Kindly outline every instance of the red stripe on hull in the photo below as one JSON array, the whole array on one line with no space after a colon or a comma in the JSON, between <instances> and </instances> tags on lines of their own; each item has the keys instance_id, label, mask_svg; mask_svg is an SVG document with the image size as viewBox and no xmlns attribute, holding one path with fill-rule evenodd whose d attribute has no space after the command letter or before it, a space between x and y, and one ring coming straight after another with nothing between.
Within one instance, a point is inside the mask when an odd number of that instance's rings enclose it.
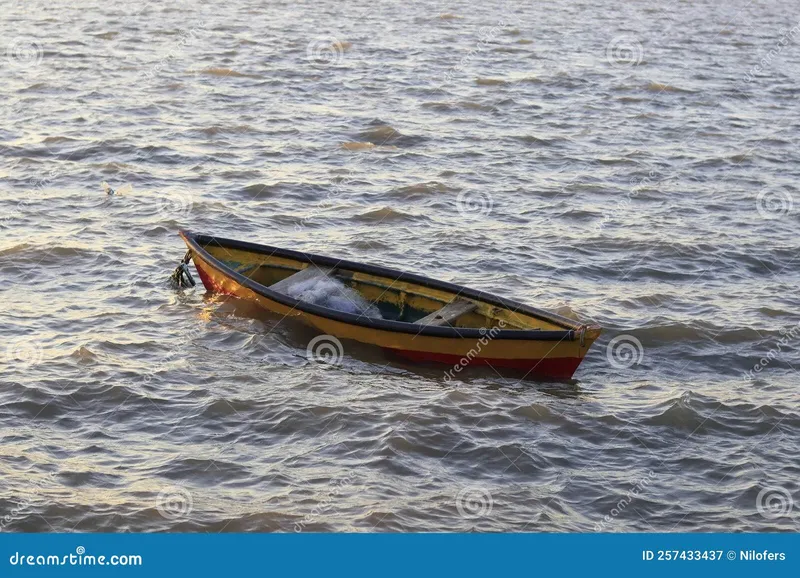
<instances>
[{"instance_id":1,"label":"red stripe on hull","mask_svg":"<svg viewBox=\"0 0 800 578\"><path fill-rule=\"evenodd\" d=\"M528 372L529 376L546 377L561 379L570 379L582 361L582 358L510 359L485 358L475 357L470 360L465 357L451 354L393 349L386 350L412 361L419 362L436 362L462 368L469 365L490 365L497 368L508 368ZM447 372L452 377L457 376L458 372L454 369Z\"/></svg>"},{"instance_id":2,"label":"red stripe on hull","mask_svg":"<svg viewBox=\"0 0 800 578\"><path fill-rule=\"evenodd\" d=\"M226 291L221 287L215 284L207 273L200 267L195 262L195 267L200 278L204 286L209 292L230 295L234 294Z\"/></svg>"}]
</instances>

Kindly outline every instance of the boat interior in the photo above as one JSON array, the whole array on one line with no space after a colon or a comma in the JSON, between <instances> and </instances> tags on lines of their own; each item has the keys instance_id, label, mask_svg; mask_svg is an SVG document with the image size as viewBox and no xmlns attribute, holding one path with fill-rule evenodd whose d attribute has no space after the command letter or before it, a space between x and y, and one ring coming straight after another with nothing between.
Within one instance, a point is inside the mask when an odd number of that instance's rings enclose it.
<instances>
[{"instance_id":1,"label":"boat interior","mask_svg":"<svg viewBox=\"0 0 800 578\"><path fill-rule=\"evenodd\" d=\"M323 268L307 262L286 257L207 244L205 249L215 258L238 273L247 277L255 282L278 292L283 292L292 283L306 282L317 277L333 279L356 292L365 300L377 307L383 319L426 325L450 326L464 328L495 328L526 330L558 330L573 329L573 325L563 324L474 299L466 299L453 292L404 281L399 281L390 277L349 270L345 267Z\"/></svg>"}]
</instances>

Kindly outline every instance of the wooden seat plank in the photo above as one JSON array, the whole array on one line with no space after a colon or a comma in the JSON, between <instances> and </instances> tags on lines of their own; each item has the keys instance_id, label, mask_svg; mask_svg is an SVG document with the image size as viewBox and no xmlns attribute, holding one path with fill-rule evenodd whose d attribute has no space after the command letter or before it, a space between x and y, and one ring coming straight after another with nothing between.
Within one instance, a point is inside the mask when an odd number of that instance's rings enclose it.
<instances>
[{"instance_id":1,"label":"wooden seat plank","mask_svg":"<svg viewBox=\"0 0 800 578\"><path fill-rule=\"evenodd\" d=\"M477 303L463 299L457 298L453 301L440 309L424 317L415 323L425 325L442 326L455 320L459 317L467 313L474 311L477 307Z\"/></svg>"}]
</instances>

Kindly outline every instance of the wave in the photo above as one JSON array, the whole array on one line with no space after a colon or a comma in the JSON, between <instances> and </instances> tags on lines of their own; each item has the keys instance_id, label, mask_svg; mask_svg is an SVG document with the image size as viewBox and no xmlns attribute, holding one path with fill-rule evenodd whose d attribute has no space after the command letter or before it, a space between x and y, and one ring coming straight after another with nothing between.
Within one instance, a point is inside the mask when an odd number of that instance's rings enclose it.
<instances>
[{"instance_id":1,"label":"wave","mask_svg":"<svg viewBox=\"0 0 800 578\"><path fill-rule=\"evenodd\" d=\"M424 141L424 137L403 134L399 131L390 125L381 123L377 121L370 127L356 134L358 142L366 144L365 148L370 148L369 144L376 146L388 145L401 146L410 146L418 144ZM344 143L353 147L356 143ZM362 150L357 147L350 150Z\"/></svg>"},{"instance_id":2,"label":"wave","mask_svg":"<svg viewBox=\"0 0 800 578\"><path fill-rule=\"evenodd\" d=\"M373 149L377 146L370 142L345 142L340 146L347 150L354 151L369 150Z\"/></svg>"},{"instance_id":3,"label":"wave","mask_svg":"<svg viewBox=\"0 0 800 578\"><path fill-rule=\"evenodd\" d=\"M539 137L532 135L523 135L514 137L517 140L525 144L546 147L554 147L569 142L568 139L561 137L550 137L552 138Z\"/></svg>"},{"instance_id":4,"label":"wave","mask_svg":"<svg viewBox=\"0 0 800 578\"><path fill-rule=\"evenodd\" d=\"M506 80L495 78L490 78L478 77L475 81L478 86L499 86L508 84L508 81Z\"/></svg>"},{"instance_id":5,"label":"wave","mask_svg":"<svg viewBox=\"0 0 800 578\"><path fill-rule=\"evenodd\" d=\"M259 130L249 125L215 125L197 130L198 133L208 136L214 136L222 134L246 134L259 133Z\"/></svg>"},{"instance_id":6,"label":"wave","mask_svg":"<svg viewBox=\"0 0 800 578\"><path fill-rule=\"evenodd\" d=\"M399 131L389 125L381 125L368 129L367 129L358 133L358 137L364 140L374 143L378 142L381 143L392 141L402 136Z\"/></svg>"},{"instance_id":7,"label":"wave","mask_svg":"<svg viewBox=\"0 0 800 578\"><path fill-rule=\"evenodd\" d=\"M492 105L488 105L476 102L470 101L458 101L456 105L460 108L468 110L474 110L488 112L496 110L496 107Z\"/></svg>"},{"instance_id":8,"label":"wave","mask_svg":"<svg viewBox=\"0 0 800 578\"><path fill-rule=\"evenodd\" d=\"M279 186L277 185L260 184L249 185L240 190L242 195L252 198L258 198L256 197L265 198L271 196L279 190Z\"/></svg>"},{"instance_id":9,"label":"wave","mask_svg":"<svg viewBox=\"0 0 800 578\"><path fill-rule=\"evenodd\" d=\"M212 67L213 68L203 69L200 73L202 74L219 77L246 78L262 79L263 76L254 74L242 73L231 69Z\"/></svg>"},{"instance_id":10,"label":"wave","mask_svg":"<svg viewBox=\"0 0 800 578\"><path fill-rule=\"evenodd\" d=\"M385 222L414 221L419 217L388 207L374 210L363 213L356 216L355 219L359 221L370 222Z\"/></svg>"},{"instance_id":11,"label":"wave","mask_svg":"<svg viewBox=\"0 0 800 578\"><path fill-rule=\"evenodd\" d=\"M413 198L427 197L433 194L439 194L453 192L458 190L437 181L432 181L428 182L415 184L393 189L386 196L406 199Z\"/></svg>"},{"instance_id":12,"label":"wave","mask_svg":"<svg viewBox=\"0 0 800 578\"><path fill-rule=\"evenodd\" d=\"M693 93L694 91L677 87L672 85L651 81L646 87L647 90L653 92L660 92L689 93Z\"/></svg>"},{"instance_id":13,"label":"wave","mask_svg":"<svg viewBox=\"0 0 800 578\"><path fill-rule=\"evenodd\" d=\"M636 422L642 425L666 427L681 430L696 435L707 435L715 433L749 437L769 434L781 422L787 427L795 426L800 419L799 415L787 413L767 404L757 405L746 403L737 403L723 402L713 397L705 396L692 392L686 392L679 397L675 397L640 411L641 415L652 414Z\"/></svg>"}]
</instances>

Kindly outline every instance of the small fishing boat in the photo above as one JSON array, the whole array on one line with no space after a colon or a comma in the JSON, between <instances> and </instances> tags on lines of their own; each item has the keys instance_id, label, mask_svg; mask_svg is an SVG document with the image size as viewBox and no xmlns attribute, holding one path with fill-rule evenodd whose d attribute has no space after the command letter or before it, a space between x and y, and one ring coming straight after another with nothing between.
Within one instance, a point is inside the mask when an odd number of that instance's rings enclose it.
<instances>
[{"instance_id":1,"label":"small fishing boat","mask_svg":"<svg viewBox=\"0 0 800 578\"><path fill-rule=\"evenodd\" d=\"M415 362L438 362L452 366L446 374L451 378L469 364L520 370L529 376L566 379L571 377L600 333L601 327L580 323L559 315L466 287L388 268L246 242L181 231L180 235L189 249L176 274L190 276L187 265L191 259L204 286L209 291L252 301L272 312L299 320L329 335L378 346ZM344 307L314 298L332 284L343 288L338 299L350 302L353 306Z\"/></svg>"}]
</instances>

